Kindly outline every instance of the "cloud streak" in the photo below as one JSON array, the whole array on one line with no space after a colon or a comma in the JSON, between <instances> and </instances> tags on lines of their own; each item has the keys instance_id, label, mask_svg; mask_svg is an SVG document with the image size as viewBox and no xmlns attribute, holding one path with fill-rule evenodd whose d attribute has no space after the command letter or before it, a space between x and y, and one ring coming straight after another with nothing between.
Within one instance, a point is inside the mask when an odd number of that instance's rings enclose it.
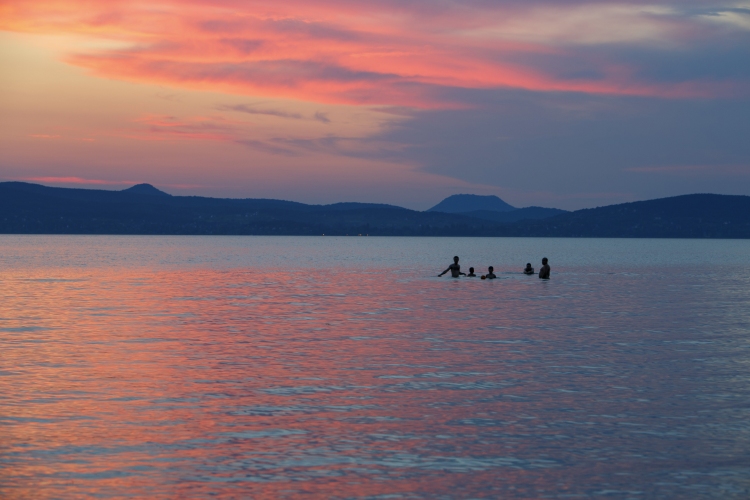
<instances>
[{"instance_id":1,"label":"cloud streak","mask_svg":"<svg viewBox=\"0 0 750 500\"><path fill-rule=\"evenodd\" d=\"M233 141L238 129L220 117L191 117L187 119L182 119L173 116L155 115L146 115L134 121L142 127L133 134L129 133L130 138L159 141L172 140L196 140L228 142Z\"/></svg>"},{"instance_id":2,"label":"cloud streak","mask_svg":"<svg viewBox=\"0 0 750 500\"><path fill-rule=\"evenodd\" d=\"M745 176L750 176L750 165L664 165L660 166L654 166L634 167L623 169L627 172L653 174L684 175L722 175Z\"/></svg>"},{"instance_id":3,"label":"cloud streak","mask_svg":"<svg viewBox=\"0 0 750 500\"><path fill-rule=\"evenodd\" d=\"M92 179L77 177L66 177L44 176L34 176L30 177L22 177L16 178L13 180L21 181L54 184L94 185L108 185L106 186L133 185L138 183L134 181L122 181L98 179Z\"/></svg>"},{"instance_id":4,"label":"cloud streak","mask_svg":"<svg viewBox=\"0 0 750 500\"><path fill-rule=\"evenodd\" d=\"M303 119L302 115L296 113L292 113L280 110L259 108L247 105L240 104L238 105L222 105L217 107L218 110L223 111L233 111L247 114L256 115L274 116L274 117L294 119Z\"/></svg>"}]
</instances>

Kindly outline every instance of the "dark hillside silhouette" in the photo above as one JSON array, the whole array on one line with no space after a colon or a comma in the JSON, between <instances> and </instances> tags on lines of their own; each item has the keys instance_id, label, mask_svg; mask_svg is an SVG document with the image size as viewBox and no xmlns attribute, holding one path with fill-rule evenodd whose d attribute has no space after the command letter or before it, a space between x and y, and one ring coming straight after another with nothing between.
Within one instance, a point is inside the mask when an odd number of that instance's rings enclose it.
<instances>
[{"instance_id":1,"label":"dark hillside silhouette","mask_svg":"<svg viewBox=\"0 0 750 500\"><path fill-rule=\"evenodd\" d=\"M463 215L490 221L504 223L506 224L524 220L544 219L563 214L568 213L567 211L553 208L533 207L527 207L504 212L481 210L462 213Z\"/></svg>"},{"instance_id":2,"label":"dark hillside silhouette","mask_svg":"<svg viewBox=\"0 0 750 500\"><path fill-rule=\"evenodd\" d=\"M694 194L580 210L546 219L526 222L517 225L517 236L606 237L681 238L750 238L750 197L712 194Z\"/></svg>"},{"instance_id":3,"label":"dark hillside silhouette","mask_svg":"<svg viewBox=\"0 0 750 500\"><path fill-rule=\"evenodd\" d=\"M154 195L155 188L128 189L121 191L55 188L20 182L0 183L0 233L37 234L194 234L331 235L361 234L382 235L487 235L496 233L499 225L459 215L420 212L383 204L339 203L331 205L308 205L290 201L259 199L224 199L187 196Z\"/></svg>"},{"instance_id":4,"label":"dark hillside silhouette","mask_svg":"<svg viewBox=\"0 0 750 500\"><path fill-rule=\"evenodd\" d=\"M429 211L421 212L384 204L342 203L327 205L310 205L288 201L264 199L223 199L192 196L172 196L149 185L141 185L121 191L55 188L20 182L0 182L0 234L153 234L320 235L475 236L633 237L665 238L750 238L750 197L703 194L689 195L568 212L542 219L537 218L562 211L532 207L505 212L496 211L455 214Z\"/></svg>"}]
</instances>

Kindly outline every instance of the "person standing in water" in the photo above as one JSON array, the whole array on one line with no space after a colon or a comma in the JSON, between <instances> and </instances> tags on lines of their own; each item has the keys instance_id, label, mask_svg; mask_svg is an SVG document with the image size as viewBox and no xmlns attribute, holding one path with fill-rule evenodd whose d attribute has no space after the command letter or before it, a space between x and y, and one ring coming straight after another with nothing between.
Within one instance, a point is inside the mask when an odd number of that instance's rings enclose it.
<instances>
[{"instance_id":1,"label":"person standing in water","mask_svg":"<svg viewBox=\"0 0 750 500\"><path fill-rule=\"evenodd\" d=\"M546 257L542 259L542 266L538 275L540 279L550 279L550 267L548 264L548 260Z\"/></svg>"},{"instance_id":2,"label":"person standing in water","mask_svg":"<svg viewBox=\"0 0 750 500\"><path fill-rule=\"evenodd\" d=\"M495 279L496 277L496 276L493 271L494 271L494 267L493 266L489 266L487 276L486 274L486 279Z\"/></svg>"},{"instance_id":3,"label":"person standing in water","mask_svg":"<svg viewBox=\"0 0 750 500\"><path fill-rule=\"evenodd\" d=\"M465 273L460 272L459 257L454 255L454 263L450 265L447 269L437 276L440 277L450 271L453 278L457 278L463 274L465 277Z\"/></svg>"},{"instance_id":4,"label":"person standing in water","mask_svg":"<svg viewBox=\"0 0 750 500\"><path fill-rule=\"evenodd\" d=\"M523 272L524 272L524 274L530 275L534 274L534 269L531 265L531 263L527 263L525 268Z\"/></svg>"},{"instance_id":5,"label":"person standing in water","mask_svg":"<svg viewBox=\"0 0 750 500\"><path fill-rule=\"evenodd\" d=\"M469 273L465 276L470 277L476 277L475 271L473 267L470 267L469 269Z\"/></svg>"}]
</instances>

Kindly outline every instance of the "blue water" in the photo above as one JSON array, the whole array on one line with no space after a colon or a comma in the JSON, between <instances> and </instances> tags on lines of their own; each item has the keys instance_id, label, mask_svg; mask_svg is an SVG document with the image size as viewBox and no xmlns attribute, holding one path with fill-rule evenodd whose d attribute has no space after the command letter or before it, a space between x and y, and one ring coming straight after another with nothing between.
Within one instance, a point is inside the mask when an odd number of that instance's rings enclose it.
<instances>
[{"instance_id":1,"label":"blue water","mask_svg":"<svg viewBox=\"0 0 750 500\"><path fill-rule=\"evenodd\" d=\"M0 495L4 498L300 498L750 498L750 241L439 238L133 237L0 236ZM499 280L436 278L458 254L463 268L494 266ZM553 277L548 283L519 273L527 261L538 268L542 256L549 257Z\"/></svg>"}]
</instances>

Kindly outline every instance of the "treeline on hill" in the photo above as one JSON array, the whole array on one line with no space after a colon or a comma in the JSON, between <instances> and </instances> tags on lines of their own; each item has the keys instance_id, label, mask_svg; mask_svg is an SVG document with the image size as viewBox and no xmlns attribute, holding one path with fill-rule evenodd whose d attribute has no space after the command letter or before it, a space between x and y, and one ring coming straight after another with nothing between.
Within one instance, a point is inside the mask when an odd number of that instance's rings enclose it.
<instances>
[{"instance_id":1,"label":"treeline on hill","mask_svg":"<svg viewBox=\"0 0 750 500\"><path fill-rule=\"evenodd\" d=\"M750 197L702 194L682 196L561 213L553 209L530 210L520 208L514 215L470 214L453 214L434 211L421 212L388 205L348 203L313 205L277 200L251 199L223 199L187 196L171 196L148 185L140 185L121 191L54 188L19 182L0 183L0 234L139 234L190 235L301 235L442 236L677 237L688 238L750 238ZM515 220L526 215L533 217L550 216L546 218Z\"/></svg>"}]
</instances>

